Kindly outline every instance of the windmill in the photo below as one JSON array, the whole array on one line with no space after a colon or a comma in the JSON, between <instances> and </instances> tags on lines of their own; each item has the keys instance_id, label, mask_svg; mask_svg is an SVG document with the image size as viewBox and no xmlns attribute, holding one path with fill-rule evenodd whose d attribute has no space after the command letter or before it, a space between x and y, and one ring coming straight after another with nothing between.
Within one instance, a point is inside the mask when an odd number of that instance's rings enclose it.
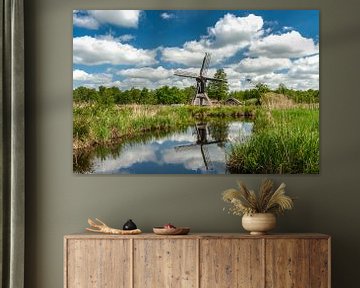
<instances>
[{"instance_id":1,"label":"windmill","mask_svg":"<svg viewBox=\"0 0 360 288\"><path fill-rule=\"evenodd\" d=\"M208 132L208 127L207 123L202 123L202 122L196 124L194 134L196 134L196 142L190 144L180 145L175 147L175 151L186 151L191 150L195 148L200 147L200 151L202 156L205 168L208 171L213 171L214 169L212 161L209 152L207 148L207 145L218 143L222 143L221 142L220 140L213 140L209 141L208 138L209 130Z\"/></svg>"},{"instance_id":2,"label":"windmill","mask_svg":"<svg viewBox=\"0 0 360 288\"><path fill-rule=\"evenodd\" d=\"M209 77L207 75L208 68L210 63L211 55L210 53L206 52L203 60L199 75L198 75L191 73L179 71L175 71L174 75L184 77L196 79L196 94L193 99L192 101L192 105L208 106L212 105L210 100L206 92L206 83L208 80L210 81L227 82L226 80Z\"/></svg>"}]
</instances>

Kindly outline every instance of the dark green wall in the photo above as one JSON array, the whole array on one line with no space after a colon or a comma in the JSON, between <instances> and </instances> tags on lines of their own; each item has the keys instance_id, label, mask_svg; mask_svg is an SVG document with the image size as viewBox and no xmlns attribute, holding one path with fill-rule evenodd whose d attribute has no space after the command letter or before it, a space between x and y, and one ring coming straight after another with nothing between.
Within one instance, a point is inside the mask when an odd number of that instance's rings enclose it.
<instances>
[{"instance_id":1,"label":"dark green wall","mask_svg":"<svg viewBox=\"0 0 360 288\"><path fill-rule=\"evenodd\" d=\"M128 8L147 9L316 9L321 9L320 57L321 123L321 175L303 176L299 175L270 177L278 184L283 181L287 184L288 192L299 197L295 210L279 220L279 232L323 232L333 236L333 287L359 287L360 231L359 211L360 195L360 127L360 119L358 111L360 104L359 86L360 26L357 1L313 0L204 1L106 0L101 1L59 0L29 0L25 2L26 24L26 100L27 104L26 127L26 182L26 287L41 288L63 288L63 234L83 231L88 216L98 217L115 226L120 226L128 218L132 218L144 231L149 231L152 226L170 222L180 225L190 225L195 232L240 232L240 218L223 213L223 204L220 198L221 191L234 185L236 179L241 178L253 187L259 183L262 175L226 176L73 176L72 171L72 10L81 8L124 9Z\"/></svg>"}]
</instances>

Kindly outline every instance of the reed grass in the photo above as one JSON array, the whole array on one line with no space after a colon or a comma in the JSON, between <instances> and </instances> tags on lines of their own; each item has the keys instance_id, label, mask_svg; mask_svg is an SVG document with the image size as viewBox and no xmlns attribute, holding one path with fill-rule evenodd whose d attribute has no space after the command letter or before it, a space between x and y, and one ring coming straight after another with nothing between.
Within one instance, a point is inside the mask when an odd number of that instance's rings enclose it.
<instances>
[{"instance_id":1,"label":"reed grass","mask_svg":"<svg viewBox=\"0 0 360 288\"><path fill-rule=\"evenodd\" d=\"M227 167L231 173L256 174L290 174L294 173L299 174L312 174L319 173L319 164L320 160L319 149L319 109L292 108L290 109L268 110L258 110L255 118L254 129L254 133L248 142L242 144L236 143L232 145L227 161Z\"/></svg>"},{"instance_id":2,"label":"reed grass","mask_svg":"<svg viewBox=\"0 0 360 288\"><path fill-rule=\"evenodd\" d=\"M213 117L235 117L250 116L254 108L250 107L227 106L217 107L174 106L144 105L110 105L88 104L84 105L74 104L73 109L73 149L79 149L89 147L99 144L104 144L127 137L134 137L143 133L151 131L164 131L183 128L194 123L199 119L205 119Z\"/></svg>"}]
</instances>

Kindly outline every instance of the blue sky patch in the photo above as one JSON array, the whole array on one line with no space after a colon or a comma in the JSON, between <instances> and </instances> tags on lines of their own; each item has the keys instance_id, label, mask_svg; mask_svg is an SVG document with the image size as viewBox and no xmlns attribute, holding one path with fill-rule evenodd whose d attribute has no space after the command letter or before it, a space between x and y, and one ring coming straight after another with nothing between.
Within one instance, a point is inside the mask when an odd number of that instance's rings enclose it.
<instances>
[{"instance_id":1,"label":"blue sky patch","mask_svg":"<svg viewBox=\"0 0 360 288\"><path fill-rule=\"evenodd\" d=\"M247 89L244 79L248 77L258 82L263 82L272 87L276 87L281 83L295 89L319 89L319 10L150 10L146 11L132 10L74 10L73 15L73 73L74 87L85 86L96 88L101 85L108 86L116 86L123 90L133 87L154 89L164 85L175 86L183 88L194 84L188 79L180 79L172 74L178 69L197 73L205 53L210 52L212 57L208 74L214 74L217 68L224 68L228 76L230 90L240 90Z\"/></svg>"}]
</instances>

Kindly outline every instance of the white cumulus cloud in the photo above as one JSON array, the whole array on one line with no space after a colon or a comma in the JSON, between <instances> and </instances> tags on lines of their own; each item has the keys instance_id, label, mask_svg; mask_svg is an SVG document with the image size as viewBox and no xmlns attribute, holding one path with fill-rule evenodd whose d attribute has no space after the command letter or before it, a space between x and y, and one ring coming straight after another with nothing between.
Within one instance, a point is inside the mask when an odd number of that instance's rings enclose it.
<instances>
[{"instance_id":1,"label":"white cumulus cloud","mask_svg":"<svg viewBox=\"0 0 360 288\"><path fill-rule=\"evenodd\" d=\"M119 36L120 37L116 37L121 41L119 42L127 42L132 40L135 39L135 36L130 34L126 34Z\"/></svg>"},{"instance_id":2,"label":"white cumulus cloud","mask_svg":"<svg viewBox=\"0 0 360 288\"><path fill-rule=\"evenodd\" d=\"M290 73L294 75L318 75L319 73L319 54L313 56L301 58L293 61L293 64L291 68Z\"/></svg>"},{"instance_id":3,"label":"white cumulus cloud","mask_svg":"<svg viewBox=\"0 0 360 288\"><path fill-rule=\"evenodd\" d=\"M166 20L170 19L175 18L175 14L171 13L169 13L165 12L161 14L160 17Z\"/></svg>"},{"instance_id":4,"label":"white cumulus cloud","mask_svg":"<svg viewBox=\"0 0 360 288\"><path fill-rule=\"evenodd\" d=\"M263 21L262 17L251 14L245 17L236 17L235 15L228 13L222 18L220 18L214 26L208 28L208 34L200 37L200 40L196 40L185 42L182 47L167 47L162 50L162 60L170 62L184 64L189 66L194 65L199 65L201 62L205 51L211 52L213 62L220 62L227 58L234 56L241 49L249 45L252 40L258 38L262 33Z\"/></svg>"},{"instance_id":5,"label":"white cumulus cloud","mask_svg":"<svg viewBox=\"0 0 360 288\"><path fill-rule=\"evenodd\" d=\"M119 75L135 78L142 78L146 79L155 80L165 79L173 76L174 72L173 69L166 69L161 66L160 66L156 68L146 67L138 68L124 69L117 72L118 76Z\"/></svg>"},{"instance_id":6,"label":"white cumulus cloud","mask_svg":"<svg viewBox=\"0 0 360 288\"><path fill-rule=\"evenodd\" d=\"M125 44L112 37L108 37L104 39L95 38L90 36L74 37L73 40L73 60L75 64L93 65L108 64L116 65L127 64L131 64L141 66L154 64L158 61L155 60L156 52L155 50L137 49L129 44Z\"/></svg>"},{"instance_id":7,"label":"white cumulus cloud","mask_svg":"<svg viewBox=\"0 0 360 288\"><path fill-rule=\"evenodd\" d=\"M139 10L89 10L88 13L100 23L105 24L111 24L117 26L124 27L137 28L138 26L139 21L141 13L141 11Z\"/></svg>"},{"instance_id":8,"label":"white cumulus cloud","mask_svg":"<svg viewBox=\"0 0 360 288\"><path fill-rule=\"evenodd\" d=\"M214 27L208 27L209 35L214 37L214 41L212 43L215 47L219 47L226 46L230 44L234 44L244 46L248 44L250 40L262 33L261 30L264 23L262 17L251 14L245 17L237 17L232 14L227 14L217 22Z\"/></svg>"},{"instance_id":9,"label":"white cumulus cloud","mask_svg":"<svg viewBox=\"0 0 360 288\"><path fill-rule=\"evenodd\" d=\"M146 161L152 162L157 160L156 150L150 149L151 145L149 144L147 145L134 145L133 147L129 147L126 151L128 153L123 153L117 158L113 158L112 156L108 156L105 160L97 158L95 160L94 167L97 173L107 173L105 174L117 173L117 171L121 169L130 167L135 164L143 162L148 162Z\"/></svg>"},{"instance_id":10,"label":"white cumulus cloud","mask_svg":"<svg viewBox=\"0 0 360 288\"><path fill-rule=\"evenodd\" d=\"M239 72L248 73L260 73L271 72L283 69L286 69L291 67L291 63L290 59L286 58L271 58L260 56L262 57L254 58L245 58L240 61L238 65L235 66L235 70Z\"/></svg>"},{"instance_id":11,"label":"white cumulus cloud","mask_svg":"<svg viewBox=\"0 0 360 288\"><path fill-rule=\"evenodd\" d=\"M319 52L319 47L315 43L313 39L303 37L298 31L292 31L287 33L278 35L270 35L258 40L254 41L249 48L248 54L251 56L263 56L271 58L295 58L302 57L315 54Z\"/></svg>"},{"instance_id":12,"label":"white cumulus cloud","mask_svg":"<svg viewBox=\"0 0 360 288\"><path fill-rule=\"evenodd\" d=\"M77 13L73 13L73 25L76 26L85 28L90 29L97 30L99 27L99 22L92 17L91 17L87 15L81 15Z\"/></svg>"},{"instance_id":13,"label":"white cumulus cloud","mask_svg":"<svg viewBox=\"0 0 360 288\"><path fill-rule=\"evenodd\" d=\"M318 81L319 80L309 78L309 77L305 79L296 78L292 78L289 74L281 73L274 73L273 72L269 73L260 75L254 75L252 79L255 83L264 83L270 87L272 89L276 89L279 85L280 83L285 84L286 87L297 90L317 89L319 88ZM247 87L250 88L252 87Z\"/></svg>"},{"instance_id":14,"label":"white cumulus cloud","mask_svg":"<svg viewBox=\"0 0 360 288\"><path fill-rule=\"evenodd\" d=\"M96 74L87 73L86 71L78 69L75 69L73 72L73 79L74 81L83 82L87 82L95 84L99 84L111 82L112 80L112 76L111 74L103 73L94 73Z\"/></svg>"},{"instance_id":15,"label":"white cumulus cloud","mask_svg":"<svg viewBox=\"0 0 360 288\"><path fill-rule=\"evenodd\" d=\"M291 27L282 27L275 35L270 31L264 31L264 21L262 17L251 14L247 16L239 17L229 13L222 17L212 26L207 28L207 35L201 35L196 39L190 39L177 47L159 47L151 50L134 47L130 42L136 34L125 34L118 36L113 35L111 31L107 35L74 37L73 42L73 63L91 66L105 64L114 65L107 68L104 73L89 73L83 70L77 69L73 71L74 86L84 85L89 87L108 86L116 86L121 89L142 88L155 89L164 85L182 88L188 87L196 83L193 79L174 76L177 67L172 64L169 69L166 63L158 62L156 58L159 51L162 61L185 65L186 69L180 68L184 72L198 75L205 51L210 52L212 57L208 74L210 78L216 71L215 67L222 67L226 71L230 91L253 88L245 79L250 77L254 83L262 82L275 89L280 83L284 83L287 87L297 89L319 89L319 45L314 39L305 37ZM85 27L89 29L98 29L101 25L106 23L119 26L133 28L138 27L141 11L133 10L110 11L104 10L93 10L85 11L77 10L73 12L74 18L74 25ZM173 18L176 14L165 12L160 15L163 19ZM131 65L121 70L116 65Z\"/></svg>"},{"instance_id":16,"label":"white cumulus cloud","mask_svg":"<svg viewBox=\"0 0 360 288\"><path fill-rule=\"evenodd\" d=\"M73 22L75 26L82 27L90 29L98 29L101 24L109 24L121 27L134 28L138 28L139 21L141 14L141 10L83 10L85 11L74 10L73 15Z\"/></svg>"}]
</instances>

